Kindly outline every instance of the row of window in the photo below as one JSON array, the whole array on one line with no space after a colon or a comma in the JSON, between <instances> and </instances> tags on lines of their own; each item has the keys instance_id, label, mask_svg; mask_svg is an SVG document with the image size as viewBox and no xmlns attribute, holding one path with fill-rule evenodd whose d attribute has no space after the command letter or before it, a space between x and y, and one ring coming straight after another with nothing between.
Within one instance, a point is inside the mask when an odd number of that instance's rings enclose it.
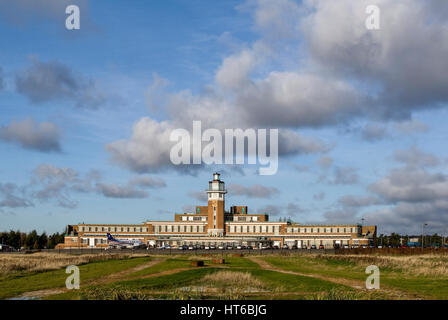
<instances>
[{"instance_id":1,"label":"row of window","mask_svg":"<svg viewBox=\"0 0 448 320\"><path fill-rule=\"evenodd\" d=\"M178 233L176 232L183 233L201 233L205 232L205 226L203 225L157 225L155 226L154 227L154 233L166 233L164 232L171 233Z\"/></svg>"},{"instance_id":2,"label":"row of window","mask_svg":"<svg viewBox=\"0 0 448 320\"><path fill-rule=\"evenodd\" d=\"M280 233L280 226L276 225L244 225L240 226L236 225L230 225L229 228L229 232L232 233L273 233L277 234Z\"/></svg>"},{"instance_id":3,"label":"row of window","mask_svg":"<svg viewBox=\"0 0 448 320\"><path fill-rule=\"evenodd\" d=\"M182 221L207 221L207 217L205 216L182 216Z\"/></svg>"},{"instance_id":4,"label":"row of window","mask_svg":"<svg viewBox=\"0 0 448 320\"><path fill-rule=\"evenodd\" d=\"M94 241L95 244L107 244L107 239L95 238ZM80 241L84 244L89 244L89 239L87 238L82 238L82 241Z\"/></svg>"},{"instance_id":5,"label":"row of window","mask_svg":"<svg viewBox=\"0 0 448 320\"><path fill-rule=\"evenodd\" d=\"M148 228L146 227L114 227L94 226L80 226L79 228L79 232L148 232Z\"/></svg>"},{"instance_id":6,"label":"row of window","mask_svg":"<svg viewBox=\"0 0 448 320\"><path fill-rule=\"evenodd\" d=\"M245 222L258 221L258 217L256 216L235 216L234 218L233 216L233 221L238 222Z\"/></svg>"},{"instance_id":7,"label":"row of window","mask_svg":"<svg viewBox=\"0 0 448 320\"><path fill-rule=\"evenodd\" d=\"M293 227L295 228L289 227L291 228L287 228L287 233L358 233L358 228L354 227L319 227Z\"/></svg>"}]
</instances>

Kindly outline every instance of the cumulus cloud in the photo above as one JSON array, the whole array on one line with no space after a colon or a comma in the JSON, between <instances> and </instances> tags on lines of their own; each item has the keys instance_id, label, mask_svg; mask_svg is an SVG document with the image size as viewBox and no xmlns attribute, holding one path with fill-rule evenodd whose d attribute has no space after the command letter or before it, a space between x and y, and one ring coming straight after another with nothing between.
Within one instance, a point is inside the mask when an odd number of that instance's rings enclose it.
<instances>
[{"instance_id":1,"label":"cumulus cloud","mask_svg":"<svg viewBox=\"0 0 448 320\"><path fill-rule=\"evenodd\" d=\"M339 201L343 206L355 208L379 204L383 207L377 210L365 212L363 215L368 223L381 225L385 232L395 231L412 233L418 231L422 223L428 223L435 232L441 232L440 228L448 222L448 217L446 213L448 208L448 177L445 173L432 171L440 161L434 156L423 152L413 146L408 150L399 151L396 155L398 161L403 162L405 166L392 169L382 178L368 186L367 190L373 195L371 196L357 198L343 197Z\"/></svg>"},{"instance_id":2,"label":"cumulus cloud","mask_svg":"<svg viewBox=\"0 0 448 320\"><path fill-rule=\"evenodd\" d=\"M253 12L254 26L259 33L259 39L224 58L215 74L214 81L198 94L185 90L166 95L166 118L159 122L146 117L138 121L130 138L109 143L106 148L115 162L136 172L153 172L170 168L168 135L173 128L190 129L193 120L201 120L204 128L280 128L280 155L323 153L329 148L321 140L301 136L298 131L306 127L319 128L350 123L359 118L374 122L380 120L410 120L414 111L431 108L441 108L448 100L448 74L442 70L448 70L448 23L439 15L446 7L442 2L410 0L368 0L355 1L307 0L300 4L289 0L284 0L274 5L269 1L257 0L242 7ZM382 10L380 30L367 30L365 7L371 4L378 4ZM386 127L369 125L364 128L363 137L370 142L388 137Z\"/></svg>"},{"instance_id":3,"label":"cumulus cloud","mask_svg":"<svg viewBox=\"0 0 448 320\"><path fill-rule=\"evenodd\" d=\"M370 206L382 204L383 202L379 198L371 196L361 196L348 195L341 197L338 201L342 206L346 207L350 207L357 208Z\"/></svg>"},{"instance_id":4,"label":"cumulus cloud","mask_svg":"<svg viewBox=\"0 0 448 320\"><path fill-rule=\"evenodd\" d=\"M331 182L333 184L340 184L347 185L354 184L358 183L359 179L359 176L357 172L358 169L349 167L335 167L334 170L334 176Z\"/></svg>"},{"instance_id":5,"label":"cumulus cloud","mask_svg":"<svg viewBox=\"0 0 448 320\"><path fill-rule=\"evenodd\" d=\"M404 121L396 123L394 127L398 131L403 134L424 133L428 132L429 130L428 126L424 123L416 119L411 119L413 120Z\"/></svg>"},{"instance_id":6,"label":"cumulus cloud","mask_svg":"<svg viewBox=\"0 0 448 320\"><path fill-rule=\"evenodd\" d=\"M376 104L370 111L385 117L409 117L413 110L437 107L448 99L448 76L444 71L448 66L448 61L444 58L448 53L448 31L446 19L440 19L440 11L446 11L447 4L439 1L396 0L366 0L358 1L344 0L336 2L329 0L308 0L303 2L309 10L303 21L304 36L310 49L312 58L324 67L341 77L351 76L367 84L374 84L378 88ZM381 29L373 32L365 27L366 6L376 4L381 8ZM434 43L441 44L434 47Z\"/></svg>"},{"instance_id":7,"label":"cumulus cloud","mask_svg":"<svg viewBox=\"0 0 448 320\"><path fill-rule=\"evenodd\" d=\"M41 202L48 202L54 199L58 206L69 208L73 208L77 207L77 200L72 199L70 191L72 183L73 185L80 181L78 172L70 168L61 168L48 164L41 164L33 172L32 185L34 188L32 195Z\"/></svg>"},{"instance_id":8,"label":"cumulus cloud","mask_svg":"<svg viewBox=\"0 0 448 320\"><path fill-rule=\"evenodd\" d=\"M42 62L35 58L31 58L31 67L18 73L15 80L17 91L27 97L32 103L39 104L51 101L72 101L77 107L84 108L96 108L106 102L106 96L98 88L94 80L85 77L76 73L67 66L57 61Z\"/></svg>"},{"instance_id":9,"label":"cumulus cloud","mask_svg":"<svg viewBox=\"0 0 448 320\"><path fill-rule=\"evenodd\" d=\"M388 135L388 131L386 126L382 125L375 124L369 123L362 129L362 139L369 142L374 142L385 139Z\"/></svg>"},{"instance_id":10,"label":"cumulus cloud","mask_svg":"<svg viewBox=\"0 0 448 320\"><path fill-rule=\"evenodd\" d=\"M267 205L263 207L262 207L257 210L258 213L263 214L267 214L271 216L280 216L278 215L282 214L283 210L282 206L274 205Z\"/></svg>"},{"instance_id":11,"label":"cumulus cloud","mask_svg":"<svg viewBox=\"0 0 448 320\"><path fill-rule=\"evenodd\" d=\"M112 198L121 198L121 199L125 198L129 199L136 198L145 198L149 195L145 191L139 190L132 186L128 185L107 184L103 183L97 183L96 185L98 192L102 193L105 197Z\"/></svg>"},{"instance_id":12,"label":"cumulus cloud","mask_svg":"<svg viewBox=\"0 0 448 320\"><path fill-rule=\"evenodd\" d=\"M327 156L322 156L322 157L318 159L317 163L320 167L324 169L328 169L333 163L333 159L331 157Z\"/></svg>"},{"instance_id":13,"label":"cumulus cloud","mask_svg":"<svg viewBox=\"0 0 448 320\"><path fill-rule=\"evenodd\" d=\"M389 174L373 184L369 188L370 190L387 201L392 203L396 203L401 201L412 202L419 202L433 200L442 200L448 196L448 184L447 175L440 173L430 173L422 169L419 169L406 167L392 170Z\"/></svg>"},{"instance_id":14,"label":"cumulus cloud","mask_svg":"<svg viewBox=\"0 0 448 320\"><path fill-rule=\"evenodd\" d=\"M255 60L256 58L252 51L248 50L244 50L239 53L231 56L224 59L221 66L216 74L216 82L223 87L227 89L236 89L241 86L245 85L248 80L248 76L255 65Z\"/></svg>"},{"instance_id":15,"label":"cumulus cloud","mask_svg":"<svg viewBox=\"0 0 448 320\"><path fill-rule=\"evenodd\" d=\"M129 183L130 185L137 186L143 188L161 188L166 187L166 183L165 182L162 178L147 176L140 176L138 177L132 178Z\"/></svg>"},{"instance_id":16,"label":"cumulus cloud","mask_svg":"<svg viewBox=\"0 0 448 320\"><path fill-rule=\"evenodd\" d=\"M237 184L229 184L228 187L228 191L230 195L235 196L245 196L251 198L269 198L274 195L279 193L278 189L273 187L268 187L261 185L257 184L250 186L245 186Z\"/></svg>"},{"instance_id":17,"label":"cumulus cloud","mask_svg":"<svg viewBox=\"0 0 448 320\"><path fill-rule=\"evenodd\" d=\"M162 169L174 166L170 160L170 151L173 143L168 140L172 131L177 128L173 124L165 121L161 122L146 117L141 119L134 125L132 137L128 140L119 140L106 145L106 149L111 155L114 162L136 172L153 172Z\"/></svg>"},{"instance_id":18,"label":"cumulus cloud","mask_svg":"<svg viewBox=\"0 0 448 320\"><path fill-rule=\"evenodd\" d=\"M42 152L61 152L60 141L61 133L59 127L52 123L48 122L37 123L34 119L29 118L20 122L14 121L6 126L0 126L0 140L18 144L27 149L36 150Z\"/></svg>"},{"instance_id":19,"label":"cumulus cloud","mask_svg":"<svg viewBox=\"0 0 448 320\"><path fill-rule=\"evenodd\" d=\"M51 164L41 164L33 170L33 173L29 184L19 188L11 186L7 189L5 184L0 190L0 194L5 196L5 204L11 207L15 202L17 206L33 205L31 201L25 199L34 199L43 203L51 203L64 208L72 209L78 207L78 202L75 196L80 193L87 193L91 194L96 193L108 198L131 199L145 198L149 196L148 192L144 189L149 189L162 188L166 186L164 180L156 177L144 176L131 178L127 183L121 184L104 182L101 173L97 170L91 170L84 174L82 174L71 168L63 168L55 166ZM24 190L22 199L15 195L20 190Z\"/></svg>"},{"instance_id":20,"label":"cumulus cloud","mask_svg":"<svg viewBox=\"0 0 448 320\"><path fill-rule=\"evenodd\" d=\"M26 191L22 188L13 183L6 183L4 184L0 183L0 209L5 207L10 208L17 208L21 207L23 208L33 206L32 200L27 199Z\"/></svg>"},{"instance_id":21,"label":"cumulus cloud","mask_svg":"<svg viewBox=\"0 0 448 320\"><path fill-rule=\"evenodd\" d=\"M415 146L413 146L409 149L401 150L397 150L394 155L395 160L399 162L403 163L410 167L418 167L418 168L439 166L440 160L434 155L423 151L419 149Z\"/></svg>"}]
</instances>

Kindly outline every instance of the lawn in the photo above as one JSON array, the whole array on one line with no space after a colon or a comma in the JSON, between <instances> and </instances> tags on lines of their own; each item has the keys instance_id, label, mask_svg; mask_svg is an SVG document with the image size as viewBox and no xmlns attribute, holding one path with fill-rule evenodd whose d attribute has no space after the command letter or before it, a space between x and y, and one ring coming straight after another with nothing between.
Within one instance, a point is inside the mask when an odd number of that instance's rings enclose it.
<instances>
[{"instance_id":1,"label":"lawn","mask_svg":"<svg viewBox=\"0 0 448 320\"><path fill-rule=\"evenodd\" d=\"M32 272L27 272L15 273L3 276L0 282L0 299L16 297L25 292L54 288L65 287L65 281L68 276L65 272L65 267L54 271ZM147 257L141 257L139 258L132 258L100 261L79 265L80 273L80 281L82 286L83 282L98 278L140 265L149 261L151 259Z\"/></svg>"},{"instance_id":2,"label":"lawn","mask_svg":"<svg viewBox=\"0 0 448 320\"><path fill-rule=\"evenodd\" d=\"M431 256L404 257L364 256L351 256L347 257L331 255L326 256L322 255L314 256L293 256L280 258L274 256L264 257L263 260L280 269L312 275L318 275L344 279L365 281L367 277L365 270L368 265L377 265L380 270L380 285L385 289L397 290L415 297L425 299L448 299L448 272L446 272L446 257L442 256L437 257Z\"/></svg>"},{"instance_id":3,"label":"lawn","mask_svg":"<svg viewBox=\"0 0 448 320\"><path fill-rule=\"evenodd\" d=\"M395 258L380 256L294 255L289 256L267 255L257 257L215 256L183 255L181 256L145 257L130 257L113 260L95 261L79 265L81 277L81 289L41 295L41 299L105 299L109 300L144 299L310 299L329 299L334 300L345 299L385 299L408 298L425 299L432 298L445 300L448 296L448 275L445 257L431 257ZM67 275L64 268L51 271L26 271L7 274L0 279L0 299L20 296L23 292L57 288L64 288ZM379 265L381 290L366 290L364 285L366 280L365 267L372 264ZM204 260L204 266L200 267L192 266L193 260ZM225 258L225 264L213 263L212 258Z\"/></svg>"}]
</instances>

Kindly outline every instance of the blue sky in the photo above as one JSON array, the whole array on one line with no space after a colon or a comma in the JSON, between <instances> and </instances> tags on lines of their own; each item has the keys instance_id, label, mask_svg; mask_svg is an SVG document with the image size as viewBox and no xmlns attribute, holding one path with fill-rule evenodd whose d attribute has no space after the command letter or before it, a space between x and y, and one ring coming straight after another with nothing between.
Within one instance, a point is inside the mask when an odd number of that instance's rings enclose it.
<instances>
[{"instance_id":1,"label":"blue sky","mask_svg":"<svg viewBox=\"0 0 448 320\"><path fill-rule=\"evenodd\" d=\"M268 212L273 220L287 216L300 223L359 223L363 217L367 223L380 225L380 232L418 232L422 223L429 223L429 230L440 233L448 227L448 184L446 140L448 76L439 70L447 70L448 37L446 21L435 18L448 7L433 0L423 4L416 0L374 1L381 9L381 30L365 30L365 3L343 0L338 7L327 0L270 2L262 0L213 2L209 1L70 1L38 0L33 7L21 0L12 5L0 0L0 34L3 44L0 53L0 229L60 231L69 223L137 223L152 219L172 220L174 213L190 211L193 206L206 204L201 196L213 171L220 170L229 188L227 205L249 205L249 212ZM165 132L180 127L190 128L193 120L200 120L214 128L279 128L279 144L287 147L280 151L278 173L272 176L260 176L254 166L202 166L192 174L170 165ZM70 4L79 5L81 14L81 30L65 29L65 7Z\"/></svg>"}]
</instances>

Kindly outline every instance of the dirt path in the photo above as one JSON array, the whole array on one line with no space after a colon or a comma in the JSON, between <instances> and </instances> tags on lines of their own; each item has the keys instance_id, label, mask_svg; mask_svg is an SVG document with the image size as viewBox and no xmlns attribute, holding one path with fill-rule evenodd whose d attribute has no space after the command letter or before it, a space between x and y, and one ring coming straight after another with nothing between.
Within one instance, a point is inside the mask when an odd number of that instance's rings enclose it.
<instances>
[{"instance_id":1,"label":"dirt path","mask_svg":"<svg viewBox=\"0 0 448 320\"><path fill-rule=\"evenodd\" d=\"M247 257L252 261L258 264L262 269L266 270L295 275L314 278L330 282L347 286L359 290L368 291L365 287L365 282L357 280L342 278L337 278L333 277L307 273L303 273L281 269L277 267L273 266L264 260L258 257ZM380 290L386 293L390 298L397 299L422 299L422 297L406 293L395 289L390 288L386 288L385 289L383 285Z\"/></svg>"},{"instance_id":2,"label":"dirt path","mask_svg":"<svg viewBox=\"0 0 448 320\"><path fill-rule=\"evenodd\" d=\"M147 263L142 264L132 268L126 269L103 277L101 278L87 281L82 285L99 285L118 281L124 279L128 275L133 273L156 265L166 260L166 258L158 259L152 260ZM55 288L26 292L22 294L15 299L36 299L48 296L53 295L64 293L69 291L68 289L61 287L63 288Z\"/></svg>"}]
</instances>

